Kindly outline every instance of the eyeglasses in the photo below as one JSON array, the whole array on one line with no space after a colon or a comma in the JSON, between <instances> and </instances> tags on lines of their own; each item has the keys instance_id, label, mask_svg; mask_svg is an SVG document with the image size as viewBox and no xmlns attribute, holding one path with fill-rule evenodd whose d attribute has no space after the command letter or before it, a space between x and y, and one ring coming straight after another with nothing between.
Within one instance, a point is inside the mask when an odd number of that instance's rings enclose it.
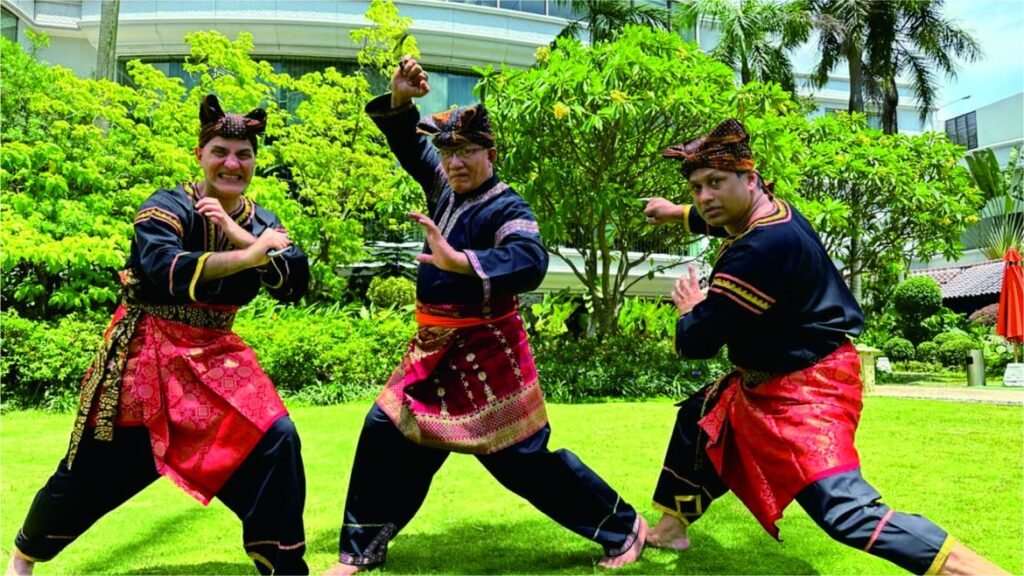
<instances>
[{"instance_id":1,"label":"eyeglasses","mask_svg":"<svg viewBox=\"0 0 1024 576\"><path fill-rule=\"evenodd\" d=\"M439 152L441 159L446 161L455 156L463 160L467 159L477 152L485 149L481 147L462 147L464 148L450 149L440 149Z\"/></svg>"}]
</instances>

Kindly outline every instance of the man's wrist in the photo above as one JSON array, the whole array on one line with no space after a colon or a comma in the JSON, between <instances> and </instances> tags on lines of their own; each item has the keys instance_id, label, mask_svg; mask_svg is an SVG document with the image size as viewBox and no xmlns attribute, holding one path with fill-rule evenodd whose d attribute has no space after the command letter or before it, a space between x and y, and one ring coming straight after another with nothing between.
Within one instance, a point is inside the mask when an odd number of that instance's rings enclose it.
<instances>
[{"instance_id":1,"label":"man's wrist","mask_svg":"<svg viewBox=\"0 0 1024 576\"><path fill-rule=\"evenodd\" d=\"M405 97L397 95L394 91L392 91L390 101L391 105L391 109L396 109L401 108L410 104L414 100L410 97Z\"/></svg>"}]
</instances>

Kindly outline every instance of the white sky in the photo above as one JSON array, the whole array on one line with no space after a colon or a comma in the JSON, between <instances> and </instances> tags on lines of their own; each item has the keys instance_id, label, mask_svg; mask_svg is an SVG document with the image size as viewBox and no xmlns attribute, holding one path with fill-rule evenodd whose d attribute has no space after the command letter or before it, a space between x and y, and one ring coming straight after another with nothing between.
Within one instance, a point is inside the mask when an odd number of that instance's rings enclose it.
<instances>
[{"instance_id":1,"label":"white sky","mask_svg":"<svg viewBox=\"0 0 1024 576\"><path fill-rule=\"evenodd\" d=\"M1024 0L947 0L943 10L945 14L974 36L981 44L983 55L979 61L972 63L962 63L956 80L948 81L937 100L939 106L952 102L938 111L937 116L941 120L963 114L1004 98L1024 91ZM970 95L969 99L959 101L955 100Z\"/></svg>"}]
</instances>

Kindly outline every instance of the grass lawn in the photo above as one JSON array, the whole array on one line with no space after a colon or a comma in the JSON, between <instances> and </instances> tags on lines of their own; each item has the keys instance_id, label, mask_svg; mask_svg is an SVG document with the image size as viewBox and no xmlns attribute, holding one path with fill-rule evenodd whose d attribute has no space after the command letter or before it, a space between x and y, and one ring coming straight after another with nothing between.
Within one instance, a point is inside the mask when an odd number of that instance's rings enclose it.
<instances>
[{"instance_id":1,"label":"grass lawn","mask_svg":"<svg viewBox=\"0 0 1024 576\"><path fill-rule=\"evenodd\" d=\"M926 515L1013 574L1024 574L1024 411L1019 407L868 397L858 440L865 475L895 509ZM391 544L387 573L406 574L605 574L595 564L601 553L596 545L561 528L497 484L472 457L455 455L443 466L419 515ZM135 498L105 517L54 561L37 566L38 574L256 574L241 550L240 522L217 501L205 509L163 478ZM900 574L901 570L885 562L833 542L794 504L780 523L783 543L773 541L734 497L727 494L691 530L694 547L683 554L651 549L639 561L618 574ZM649 503L676 410L669 402L549 406L553 429L552 448L570 447L654 522L658 516ZM336 559L337 536L355 442L368 403L292 410L303 441L308 488L305 516L308 549L307 560L316 575ZM0 441L2 480L0 531L4 562L34 494L52 472L65 450L73 416L19 412L3 414Z\"/></svg>"}]
</instances>

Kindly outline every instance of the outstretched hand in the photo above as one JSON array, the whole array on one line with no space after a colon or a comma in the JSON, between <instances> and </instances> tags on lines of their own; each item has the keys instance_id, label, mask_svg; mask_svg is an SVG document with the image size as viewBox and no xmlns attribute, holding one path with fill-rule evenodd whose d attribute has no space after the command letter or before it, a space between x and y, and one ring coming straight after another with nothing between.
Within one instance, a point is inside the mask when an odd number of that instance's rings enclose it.
<instances>
[{"instance_id":1,"label":"outstretched hand","mask_svg":"<svg viewBox=\"0 0 1024 576\"><path fill-rule=\"evenodd\" d=\"M412 56L405 55L401 60L391 80L391 105L393 109L405 104L414 98L422 98L430 92L430 87L427 81L428 75Z\"/></svg>"},{"instance_id":2,"label":"outstretched hand","mask_svg":"<svg viewBox=\"0 0 1024 576\"><path fill-rule=\"evenodd\" d=\"M648 223L655 225L682 221L682 207L673 203L665 198L657 197L648 200L643 211Z\"/></svg>"},{"instance_id":3,"label":"outstretched hand","mask_svg":"<svg viewBox=\"0 0 1024 576\"><path fill-rule=\"evenodd\" d=\"M436 225L429 217L417 212L408 212L408 217L422 226L426 233L426 239L432 254L421 254L416 257L417 262L433 265L442 270L462 274L473 275L474 273L465 254L456 250L449 244Z\"/></svg>"}]
</instances>

